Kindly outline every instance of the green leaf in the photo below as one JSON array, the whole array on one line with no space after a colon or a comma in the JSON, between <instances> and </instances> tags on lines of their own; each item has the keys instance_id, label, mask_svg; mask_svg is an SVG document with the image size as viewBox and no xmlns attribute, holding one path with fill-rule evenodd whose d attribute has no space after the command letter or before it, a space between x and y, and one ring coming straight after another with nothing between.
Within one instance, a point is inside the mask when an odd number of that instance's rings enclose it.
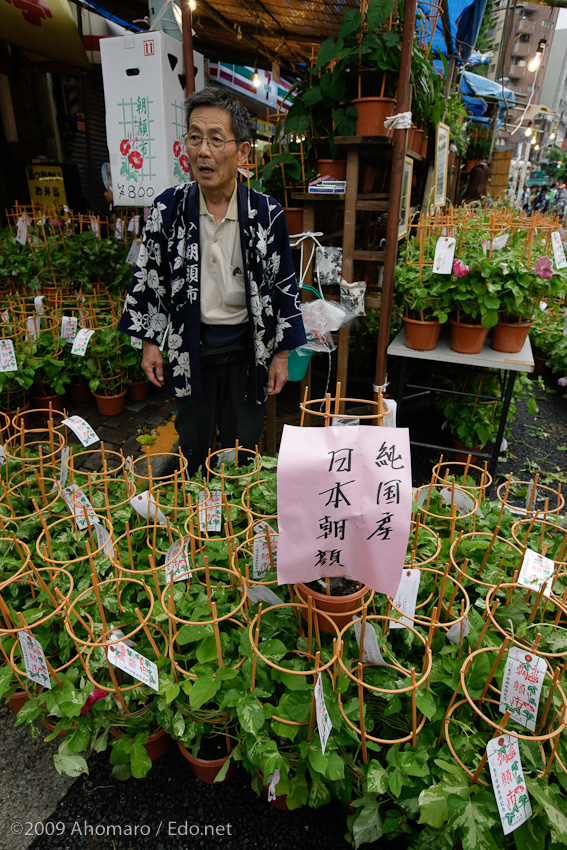
<instances>
[{"instance_id":1,"label":"green leaf","mask_svg":"<svg viewBox=\"0 0 567 850\"><path fill-rule=\"evenodd\" d=\"M470 799L470 787L464 773L463 776L451 777L422 791L419 796L420 815L418 823L425 824L439 829L448 817L447 798L451 795L456 795L465 800Z\"/></svg>"},{"instance_id":2,"label":"green leaf","mask_svg":"<svg viewBox=\"0 0 567 850\"><path fill-rule=\"evenodd\" d=\"M2 697L10 688L12 681L12 671L10 666L3 666L0 670L0 697ZM296 678L301 678L299 677L293 677Z\"/></svg>"},{"instance_id":3,"label":"green leaf","mask_svg":"<svg viewBox=\"0 0 567 850\"><path fill-rule=\"evenodd\" d=\"M60 745L58 753L54 754L53 761L55 767L59 774L63 774L75 778L83 774L88 774L88 767L85 758L70 751L68 742L66 740Z\"/></svg>"},{"instance_id":4,"label":"green leaf","mask_svg":"<svg viewBox=\"0 0 567 850\"><path fill-rule=\"evenodd\" d=\"M297 774L291 778L289 784L290 788L286 800L287 809L294 810L300 808L307 804L309 797L309 788L304 773L302 774Z\"/></svg>"},{"instance_id":5,"label":"green leaf","mask_svg":"<svg viewBox=\"0 0 567 850\"><path fill-rule=\"evenodd\" d=\"M218 660L216 641L214 635L210 635L203 640L196 649L196 657L201 664L207 664L209 661Z\"/></svg>"},{"instance_id":6,"label":"green leaf","mask_svg":"<svg viewBox=\"0 0 567 850\"><path fill-rule=\"evenodd\" d=\"M222 683L220 679L212 677L212 673L208 676L204 675L200 675L194 683L189 695L189 701L191 708L196 709L200 708L206 703L213 698L219 689Z\"/></svg>"},{"instance_id":7,"label":"green leaf","mask_svg":"<svg viewBox=\"0 0 567 850\"><path fill-rule=\"evenodd\" d=\"M380 839L383 834L383 826L378 804L374 795L366 794L353 802L353 806L360 806L359 810L354 816L350 816L348 820L351 825L354 847L357 848L364 844L370 844Z\"/></svg>"},{"instance_id":8,"label":"green leaf","mask_svg":"<svg viewBox=\"0 0 567 850\"><path fill-rule=\"evenodd\" d=\"M308 804L310 808L317 808L327 804L331 799L331 793L327 785L320 780L316 779L312 781L308 799Z\"/></svg>"},{"instance_id":9,"label":"green leaf","mask_svg":"<svg viewBox=\"0 0 567 850\"><path fill-rule=\"evenodd\" d=\"M42 712L42 706L35 699L26 701L16 716L15 727L19 727L30 723L38 717Z\"/></svg>"},{"instance_id":10,"label":"green leaf","mask_svg":"<svg viewBox=\"0 0 567 850\"><path fill-rule=\"evenodd\" d=\"M386 770L381 766L379 762L375 760L371 760L369 763L367 773L367 783L368 791L378 794L383 794L387 792L388 786L388 775Z\"/></svg>"},{"instance_id":11,"label":"green leaf","mask_svg":"<svg viewBox=\"0 0 567 850\"><path fill-rule=\"evenodd\" d=\"M134 739L132 749L130 755L130 759L132 774L133 778L144 778L151 768L152 763L150 758L147 753L144 745L148 739L146 735L139 733Z\"/></svg>"},{"instance_id":12,"label":"green leaf","mask_svg":"<svg viewBox=\"0 0 567 850\"><path fill-rule=\"evenodd\" d=\"M176 699L180 692L180 686L178 683L174 683L167 688L165 692L166 703L169 705Z\"/></svg>"},{"instance_id":13,"label":"green leaf","mask_svg":"<svg viewBox=\"0 0 567 850\"><path fill-rule=\"evenodd\" d=\"M463 850L500 850L492 835L490 830L499 825L495 818L490 815L484 807L473 800L466 801L455 795L449 795L447 799L448 817L448 824L462 841Z\"/></svg>"},{"instance_id":14,"label":"green leaf","mask_svg":"<svg viewBox=\"0 0 567 850\"><path fill-rule=\"evenodd\" d=\"M282 659L287 653L287 647L280 639L272 639L260 643L258 648L260 653L272 662L276 662Z\"/></svg>"},{"instance_id":15,"label":"green leaf","mask_svg":"<svg viewBox=\"0 0 567 850\"><path fill-rule=\"evenodd\" d=\"M237 704L236 709L239 720L242 727L248 733L256 734L262 727L265 721L263 709L259 703L252 695L246 697Z\"/></svg>"},{"instance_id":16,"label":"green leaf","mask_svg":"<svg viewBox=\"0 0 567 850\"><path fill-rule=\"evenodd\" d=\"M176 641L178 645L183 646L191 642L195 642L214 634L213 625L184 625L179 630L177 634Z\"/></svg>"},{"instance_id":17,"label":"green leaf","mask_svg":"<svg viewBox=\"0 0 567 850\"><path fill-rule=\"evenodd\" d=\"M369 32L372 32L384 23L392 13L395 5L394 0L369 0L366 13Z\"/></svg>"},{"instance_id":18,"label":"green leaf","mask_svg":"<svg viewBox=\"0 0 567 850\"><path fill-rule=\"evenodd\" d=\"M344 43L342 38L336 40L334 36L329 36L321 45L317 55L317 59L314 70L318 70L323 66L327 65L336 55L342 48Z\"/></svg>"},{"instance_id":19,"label":"green leaf","mask_svg":"<svg viewBox=\"0 0 567 850\"><path fill-rule=\"evenodd\" d=\"M418 710L430 720L434 717L437 709L437 703L431 692L418 690L416 697L416 705Z\"/></svg>"},{"instance_id":20,"label":"green leaf","mask_svg":"<svg viewBox=\"0 0 567 850\"><path fill-rule=\"evenodd\" d=\"M528 778L526 782L529 795L542 805L544 809L545 815L548 820L551 827L551 837L552 843L565 844L565 837L567 834L567 815L565 811L565 801L560 789L556 786L546 785L537 780L533 780Z\"/></svg>"}]
</instances>

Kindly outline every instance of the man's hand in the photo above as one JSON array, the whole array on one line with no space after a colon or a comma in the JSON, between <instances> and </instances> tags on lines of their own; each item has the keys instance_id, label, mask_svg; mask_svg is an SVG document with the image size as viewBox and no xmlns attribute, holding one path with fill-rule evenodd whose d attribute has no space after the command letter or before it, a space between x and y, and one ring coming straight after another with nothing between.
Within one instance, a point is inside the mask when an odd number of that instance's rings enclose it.
<instances>
[{"instance_id":1,"label":"man's hand","mask_svg":"<svg viewBox=\"0 0 567 850\"><path fill-rule=\"evenodd\" d=\"M158 346L148 342L144 342L143 351L143 356L141 364L142 371L145 373L149 381L158 387L163 387L165 382L164 380L163 357L161 352Z\"/></svg>"},{"instance_id":2,"label":"man's hand","mask_svg":"<svg viewBox=\"0 0 567 850\"><path fill-rule=\"evenodd\" d=\"M266 384L266 388L268 395L275 395L280 393L288 380L288 349L275 354L270 364L268 374L268 379Z\"/></svg>"}]
</instances>

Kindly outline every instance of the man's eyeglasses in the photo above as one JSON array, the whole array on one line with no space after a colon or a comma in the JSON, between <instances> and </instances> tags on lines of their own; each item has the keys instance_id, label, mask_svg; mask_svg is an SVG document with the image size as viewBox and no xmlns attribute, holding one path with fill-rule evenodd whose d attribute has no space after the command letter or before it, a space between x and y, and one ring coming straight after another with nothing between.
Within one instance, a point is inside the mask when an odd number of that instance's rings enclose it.
<instances>
[{"instance_id":1,"label":"man's eyeglasses","mask_svg":"<svg viewBox=\"0 0 567 850\"><path fill-rule=\"evenodd\" d=\"M228 143L234 142L239 143L244 140L238 139L223 139L222 137L214 135L209 137L205 137L197 133L191 132L185 135L187 145L194 149L198 149L201 147L203 140L207 142L210 149L217 151L223 151Z\"/></svg>"}]
</instances>

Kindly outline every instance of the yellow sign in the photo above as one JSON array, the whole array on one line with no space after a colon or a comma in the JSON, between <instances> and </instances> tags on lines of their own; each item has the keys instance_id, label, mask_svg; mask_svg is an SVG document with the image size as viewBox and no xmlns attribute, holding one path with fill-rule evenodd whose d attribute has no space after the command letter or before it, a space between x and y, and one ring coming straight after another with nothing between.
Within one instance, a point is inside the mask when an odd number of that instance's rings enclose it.
<instances>
[{"instance_id":1,"label":"yellow sign","mask_svg":"<svg viewBox=\"0 0 567 850\"><path fill-rule=\"evenodd\" d=\"M66 198L62 170L60 166L54 165L41 164L39 165L30 165L26 167L26 173L31 202L39 203L45 207L49 207L58 206L66 204Z\"/></svg>"}]
</instances>

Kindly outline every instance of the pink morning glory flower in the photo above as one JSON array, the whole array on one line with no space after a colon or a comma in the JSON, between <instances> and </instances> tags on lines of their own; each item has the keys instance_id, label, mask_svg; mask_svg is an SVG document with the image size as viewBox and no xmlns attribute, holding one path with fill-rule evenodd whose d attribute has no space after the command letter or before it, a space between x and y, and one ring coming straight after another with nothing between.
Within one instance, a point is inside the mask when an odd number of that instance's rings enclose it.
<instances>
[{"instance_id":1,"label":"pink morning glory flower","mask_svg":"<svg viewBox=\"0 0 567 850\"><path fill-rule=\"evenodd\" d=\"M460 278L464 277L468 274L470 270L469 266L464 264L459 260L455 260L453 264L453 273L455 277Z\"/></svg>"},{"instance_id":2,"label":"pink morning glory flower","mask_svg":"<svg viewBox=\"0 0 567 850\"><path fill-rule=\"evenodd\" d=\"M534 268L535 272L539 277L543 279L550 280L552 276L553 272L553 264L552 260L548 257L540 257L536 262Z\"/></svg>"}]
</instances>

